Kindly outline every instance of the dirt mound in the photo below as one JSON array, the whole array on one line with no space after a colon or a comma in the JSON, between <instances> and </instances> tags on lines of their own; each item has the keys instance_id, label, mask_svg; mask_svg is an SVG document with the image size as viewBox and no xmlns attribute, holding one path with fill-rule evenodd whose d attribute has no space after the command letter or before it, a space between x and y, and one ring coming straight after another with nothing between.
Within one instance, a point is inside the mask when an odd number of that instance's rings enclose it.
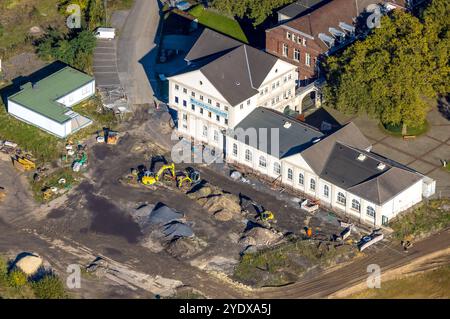
<instances>
[{"instance_id":1,"label":"dirt mound","mask_svg":"<svg viewBox=\"0 0 450 319\"><path fill-rule=\"evenodd\" d=\"M242 246L252 246L261 247L270 246L278 242L282 238L282 234L272 230L266 228L258 227L254 227L246 232L239 242Z\"/></svg>"},{"instance_id":2,"label":"dirt mound","mask_svg":"<svg viewBox=\"0 0 450 319\"><path fill-rule=\"evenodd\" d=\"M216 219L222 221L227 221L232 219L236 214L240 214L241 208L238 197L232 194L225 192L219 188L211 185L207 184L193 192L189 193L188 197L197 201L200 205L213 214Z\"/></svg>"},{"instance_id":3,"label":"dirt mound","mask_svg":"<svg viewBox=\"0 0 450 319\"><path fill-rule=\"evenodd\" d=\"M207 244L195 237L191 238L183 237L172 241L169 243L166 249L169 254L176 258L186 258L191 256L201 251Z\"/></svg>"},{"instance_id":4,"label":"dirt mound","mask_svg":"<svg viewBox=\"0 0 450 319\"><path fill-rule=\"evenodd\" d=\"M30 276L38 272L39 268L42 266L43 262L42 258L39 256L35 254L28 254L25 256L20 258L15 264L16 267L21 270L27 275Z\"/></svg>"},{"instance_id":5,"label":"dirt mound","mask_svg":"<svg viewBox=\"0 0 450 319\"><path fill-rule=\"evenodd\" d=\"M228 221L232 219L233 217L233 213L227 210L220 210L214 214L215 219L216 219L220 221Z\"/></svg>"}]
</instances>

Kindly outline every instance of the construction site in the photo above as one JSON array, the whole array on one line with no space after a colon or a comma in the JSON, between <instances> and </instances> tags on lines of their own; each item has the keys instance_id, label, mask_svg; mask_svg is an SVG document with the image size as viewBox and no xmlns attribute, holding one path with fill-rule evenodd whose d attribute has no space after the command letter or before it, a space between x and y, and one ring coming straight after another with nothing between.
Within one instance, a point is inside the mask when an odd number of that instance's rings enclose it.
<instances>
[{"instance_id":1,"label":"construction site","mask_svg":"<svg viewBox=\"0 0 450 319\"><path fill-rule=\"evenodd\" d=\"M103 276L108 270L108 257L124 265L136 267L142 272L176 280L177 284L169 280L163 294L170 295L185 286L196 286L192 281L192 273L200 273L239 288L244 295L259 287L284 285L316 275L326 268L350 261L363 254L368 242L383 240L383 234L349 219L319 207L316 203L251 174L222 163L202 164L177 164L172 161L169 150L176 141L171 140L172 122L164 107L139 110L127 125L132 127L125 133L106 130L94 134L83 142L67 143L65 153L55 165L37 167L31 155L23 154L15 145L3 146L2 165L9 165L9 169L25 183L31 181L37 201L23 200L23 210L12 212L18 196L27 197L27 189L17 190L17 184L1 185L3 218L7 223L12 222L16 227L30 229L45 240L51 240L56 235L71 239L65 244L89 248L89 255L82 249L77 256L90 272ZM125 272L119 281L135 286L129 274ZM153 286L144 290L155 291Z\"/></svg>"}]
</instances>

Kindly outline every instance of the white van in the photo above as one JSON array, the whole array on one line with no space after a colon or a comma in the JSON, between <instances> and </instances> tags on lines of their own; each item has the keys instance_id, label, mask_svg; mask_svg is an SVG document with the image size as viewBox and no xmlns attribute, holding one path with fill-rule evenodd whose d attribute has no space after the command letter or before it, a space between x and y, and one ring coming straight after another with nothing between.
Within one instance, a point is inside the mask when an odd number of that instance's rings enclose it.
<instances>
[{"instance_id":1,"label":"white van","mask_svg":"<svg viewBox=\"0 0 450 319\"><path fill-rule=\"evenodd\" d=\"M101 39L108 39L110 40L115 38L115 28L103 28L101 27L97 29L96 30L94 34L96 38Z\"/></svg>"}]
</instances>

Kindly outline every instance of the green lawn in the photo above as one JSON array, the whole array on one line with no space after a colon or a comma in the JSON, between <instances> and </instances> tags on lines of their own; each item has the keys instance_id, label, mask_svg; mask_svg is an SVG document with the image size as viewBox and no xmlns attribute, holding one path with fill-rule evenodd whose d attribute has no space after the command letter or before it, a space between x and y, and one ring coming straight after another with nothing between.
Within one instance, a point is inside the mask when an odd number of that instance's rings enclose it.
<instances>
[{"instance_id":1,"label":"green lawn","mask_svg":"<svg viewBox=\"0 0 450 319\"><path fill-rule=\"evenodd\" d=\"M390 135L395 136L402 137L402 127L403 126L399 125L380 124L380 127L382 130ZM423 125L415 127L407 127L407 135L409 135L418 136L423 134L427 131L429 127L428 122L425 121Z\"/></svg>"},{"instance_id":2,"label":"green lawn","mask_svg":"<svg viewBox=\"0 0 450 319\"><path fill-rule=\"evenodd\" d=\"M44 29L49 25L59 28L65 28L65 17L59 13L57 5L60 1L56 0L6 0L0 2L1 29L3 30L0 34L0 48L6 49L5 53L8 55L19 49L24 45L30 42L28 38L28 33L31 27L38 26Z\"/></svg>"},{"instance_id":3,"label":"green lawn","mask_svg":"<svg viewBox=\"0 0 450 319\"><path fill-rule=\"evenodd\" d=\"M21 148L32 152L33 156L40 162L45 162L53 160L59 157L60 154L58 144L60 140L56 137L47 133L36 127L27 124L9 115L6 111L4 106L0 101L0 140L8 140L17 143Z\"/></svg>"},{"instance_id":4,"label":"green lawn","mask_svg":"<svg viewBox=\"0 0 450 319\"><path fill-rule=\"evenodd\" d=\"M350 296L347 298L382 299L411 298L427 298L432 299L439 298L450 299L450 266L446 266L424 273L415 275L405 278L392 280L381 283L381 288L377 289L368 289L359 293Z\"/></svg>"},{"instance_id":5,"label":"green lawn","mask_svg":"<svg viewBox=\"0 0 450 319\"><path fill-rule=\"evenodd\" d=\"M209 28L230 36L236 39L245 43L248 43L248 40L242 29L239 24L236 20L222 15L207 9L205 9L202 5L198 5L189 10L189 14L190 14L196 18L198 18L199 23Z\"/></svg>"},{"instance_id":6,"label":"green lawn","mask_svg":"<svg viewBox=\"0 0 450 319\"><path fill-rule=\"evenodd\" d=\"M431 200L420 205L411 212L406 213L391 222L390 226L394 231L393 235L399 240L408 240L411 238L420 237L445 228L450 226L450 212L448 208L450 205L450 199L443 199L441 200Z\"/></svg>"}]
</instances>

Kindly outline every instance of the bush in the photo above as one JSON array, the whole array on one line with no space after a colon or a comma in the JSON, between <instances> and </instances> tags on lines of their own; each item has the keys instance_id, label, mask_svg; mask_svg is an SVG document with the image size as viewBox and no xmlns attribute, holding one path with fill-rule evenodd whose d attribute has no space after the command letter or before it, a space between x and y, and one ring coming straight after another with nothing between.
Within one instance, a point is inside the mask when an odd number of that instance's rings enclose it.
<instances>
[{"instance_id":1,"label":"bush","mask_svg":"<svg viewBox=\"0 0 450 319\"><path fill-rule=\"evenodd\" d=\"M43 299L64 299L68 297L65 291L64 286L61 280L55 275L51 274L46 276L39 280L31 284L36 298Z\"/></svg>"},{"instance_id":2,"label":"bush","mask_svg":"<svg viewBox=\"0 0 450 319\"><path fill-rule=\"evenodd\" d=\"M18 269L14 269L9 273L8 278L9 284L11 287L18 288L25 286L27 283L27 276L23 272Z\"/></svg>"}]
</instances>

